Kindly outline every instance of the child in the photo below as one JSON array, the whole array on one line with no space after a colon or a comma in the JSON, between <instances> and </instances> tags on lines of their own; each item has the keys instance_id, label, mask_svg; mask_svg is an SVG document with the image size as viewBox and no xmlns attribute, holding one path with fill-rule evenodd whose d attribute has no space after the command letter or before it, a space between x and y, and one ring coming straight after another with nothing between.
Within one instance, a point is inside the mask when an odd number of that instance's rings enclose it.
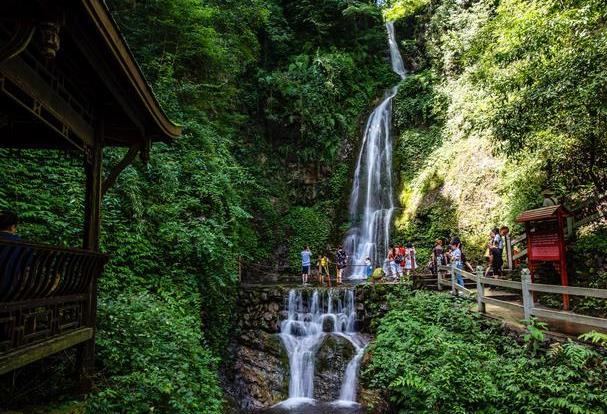
<instances>
[{"instance_id":1,"label":"child","mask_svg":"<svg viewBox=\"0 0 607 414\"><path fill-rule=\"evenodd\" d=\"M366 279L370 278L373 272L373 268L372 263L370 257L367 257L365 261Z\"/></svg>"},{"instance_id":2,"label":"child","mask_svg":"<svg viewBox=\"0 0 607 414\"><path fill-rule=\"evenodd\" d=\"M411 242L408 242L406 246L405 253L405 266L404 266L407 274L407 278L409 278L412 270L414 270L417 268L416 257L416 251Z\"/></svg>"},{"instance_id":3,"label":"child","mask_svg":"<svg viewBox=\"0 0 607 414\"><path fill-rule=\"evenodd\" d=\"M373 285L377 282L380 282L383 277L384 272L382 268L381 267L377 267L373 272L371 276L371 282Z\"/></svg>"}]
</instances>

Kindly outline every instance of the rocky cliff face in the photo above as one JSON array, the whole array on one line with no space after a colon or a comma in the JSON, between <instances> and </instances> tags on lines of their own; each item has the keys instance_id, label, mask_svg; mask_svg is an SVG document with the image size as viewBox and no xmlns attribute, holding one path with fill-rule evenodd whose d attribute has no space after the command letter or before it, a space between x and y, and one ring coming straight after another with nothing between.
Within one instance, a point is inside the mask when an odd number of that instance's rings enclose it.
<instances>
[{"instance_id":1,"label":"rocky cliff face","mask_svg":"<svg viewBox=\"0 0 607 414\"><path fill-rule=\"evenodd\" d=\"M235 331L231 352L233 360L227 376L231 382L231 395L238 402L242 410L251 411L271 406L288 398L289 378L289 364L288 357L279 337L280 321L286 318L285 303L291 286L257 287L250 286L242 288L239 294ZM351 343L338 335L327 335L316 352L314 391L315 398L321 401L332 401L338 398L345 370L355 351ZM387 310L385 299L387 294L394 286L380 285L374 287L361 285L356 288L357 317L360 331L366 334L372 334L374 326L373 321ZM369 394L364 390L360 390L361 401L376 401L378 396Z\"/></svg>"}]
</instances>

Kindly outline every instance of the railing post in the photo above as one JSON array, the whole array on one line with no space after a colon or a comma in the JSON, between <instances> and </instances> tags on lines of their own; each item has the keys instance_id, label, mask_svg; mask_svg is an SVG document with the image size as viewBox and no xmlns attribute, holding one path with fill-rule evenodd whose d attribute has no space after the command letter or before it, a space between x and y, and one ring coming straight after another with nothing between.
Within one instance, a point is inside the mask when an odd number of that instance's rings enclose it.
<instances>
[{"instance_id":1,"label":"railing post","mask_svg":"<svg viewBox=\"0 0 607 414\"><path fill-rule=\"evenodd\" d=\"M457 289L456 288L456 282L455 267L455 263L451 263L451 294L453 295L457 295L458 293Z\"/></svg>"},{"instance_id":2,"label":"railing post","mask_svg":"<svg viewBox=\"0 0 607 414\"><path fill-rule=\"evenodd\" d=\"M476 285L477 283L477 299L478 311L481 313L485 313L486 309L485 310L484 295L484 288L483 284L481 280L484 274L484 270L482 266L477 266L476 270L477 280Z\"/></svg>"},{"instance_id":3,"label":"railing post","mask_svg":"<svg viewBox=\"0 0 607 414\"><path fill-rule=\"evenodd\" d=\"M506 235L505 238L506 251L507 263L507 268L510 270L514 269L513 268L513 258L512 243L511 239L509 235Z\"/></svg>"},{"instance_id":4,"label":"railing post","mask_svg":"<svg viewBox=\"0 0 607 414\"><path fill-rule=\"evenodd\" d=\"M533 297L530 289L531 281L531 275L529 269L523 269L521 273L521 277L522 295L524 311L524 319L529 320L532 315L534 306Z\"/></svg>"},{"instance_id":5,"label":"railing post","mask_svg":"<svg viewBox=\"0 0 607 414\"><path fill-rule=\"evenodd\" d=\"M440 265L436 264L437 282L437 284L438 290L442 290L442 275L440 267Z\"/></svg>"}]
</instances>

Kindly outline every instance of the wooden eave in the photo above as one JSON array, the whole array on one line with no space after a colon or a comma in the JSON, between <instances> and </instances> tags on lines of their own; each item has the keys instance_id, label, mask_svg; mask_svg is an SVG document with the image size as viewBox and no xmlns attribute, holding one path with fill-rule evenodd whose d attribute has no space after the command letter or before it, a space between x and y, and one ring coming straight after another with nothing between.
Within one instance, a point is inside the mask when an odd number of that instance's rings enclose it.
<instances>
[{"instance_id":1,"label":"wooden eave","mask_svg":"<svg viewBox=\"0 0 607 414\"><path fill-rule=\"evenodd\" d=\"M559 204L560 205L549 206L531 210L526 211L522 213L516 218L516 222L521 223L533 221L548 220L554 220L558 219L559 212L563 216L569 216L570 214L563 206Z\"/></svg>"},{"instance_id":2,"label":"wooden eave","mask_svg":"<svg viewBox=\"0 0 607 414\"><path fill-rule=\"evenodd\" d=\"M149 85L145 80L140 68L136 62L108 9L102 1L98 0L82 0L82 3L88 15L110 51L116 62L121 68L123 72L127 77L133 88L139 101L146 109L157 127L157 131L150 136L150 138L159 138L167 142L180 136L182 132L182 127L170 121L160 106Z\"/></svg>"}]
</instances>

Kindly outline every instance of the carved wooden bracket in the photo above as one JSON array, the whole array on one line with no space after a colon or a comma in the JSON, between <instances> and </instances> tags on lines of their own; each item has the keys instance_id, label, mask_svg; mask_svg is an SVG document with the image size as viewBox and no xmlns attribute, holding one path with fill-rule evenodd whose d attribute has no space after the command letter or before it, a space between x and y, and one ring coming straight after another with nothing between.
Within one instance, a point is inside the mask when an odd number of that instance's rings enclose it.
<instances>
[{"instance_id":1,"label":"carved wooden bracket","mask_svg":"<svg viewBox=\"0 0 607 414\"><path fill-rule=\"evenodd\" d=\"M18 55L27 48L33 37L35 30L35 26L33 22L28 22L20 21L17 25L17 29L7 44L0 47L0 64Z\"/></svg>"},{"instance_id":2,"label":"carved wooden bracket","mask_svg":"<svg viewBox=\"0 0 607 414\"><path fill-rule=\"evenodd\" d=\"M112 169L107 177L102 184L102 196L106 193L109 188L114 184L120 174L126 167L132 163L139 152L142 148L143 144L139 143L131 146L128 151L122 159Z\"/></svg>"}]
</instances>

